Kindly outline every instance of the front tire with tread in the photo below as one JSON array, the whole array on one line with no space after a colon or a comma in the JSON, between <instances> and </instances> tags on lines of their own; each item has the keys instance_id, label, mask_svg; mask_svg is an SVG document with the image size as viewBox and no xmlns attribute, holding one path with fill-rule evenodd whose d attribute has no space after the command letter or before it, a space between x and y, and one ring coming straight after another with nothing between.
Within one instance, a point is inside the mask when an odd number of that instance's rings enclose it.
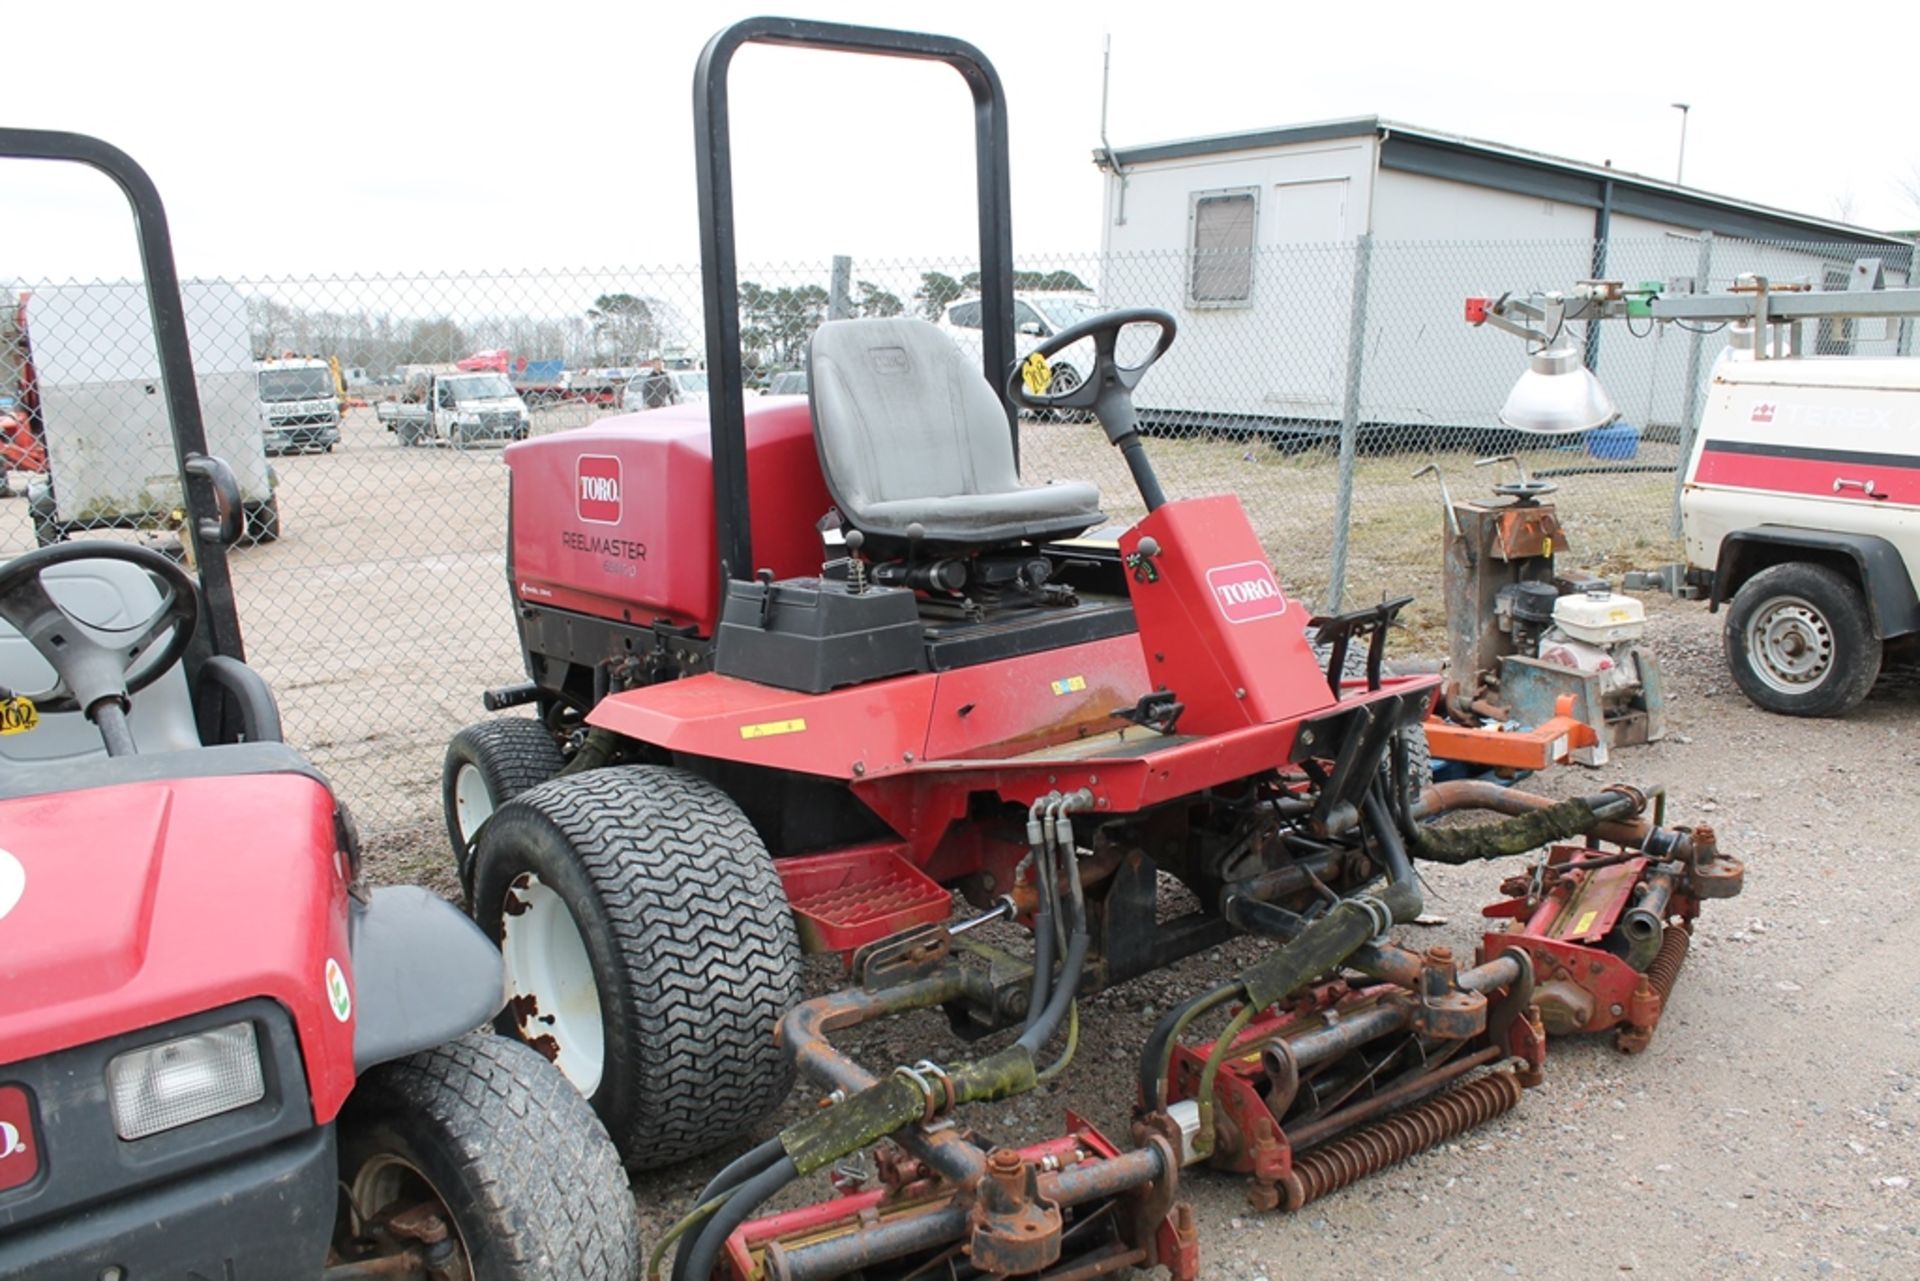
<instances>
[{"instance_id":1,"label":"front tire with tread","mask_svg":"<svg viewBox=\"0 0 1920 1281\"><path fill-rule=\"evenodd\" d=\"M538 721L523 717L503 717L468 725L451 739L443 762L442 781L443 813L462 891L471 899L473 875L470 843L481 822L509 800L557 775L566 763L552 735ZM485 813L477 813L462 797L463 784L470 788L472 781L479 781L485 794ZM472 779L462 778L470 770Z\"/></svg>"},{"instance_id":2,"label":"front tire with tread","mask_svg":"<svg viewBox=\"0 0 1920 1281\"><path fill-rule=\"evenodd\" d=\"M340 1121L340 1181L347 1190L418 1175L444 1206L471 1265L474 1281L525 1281L562 1276L590 1281L630 1281L640 1273L641 1245L631 1192L614 1147L599 1119L557 1070L524 1044L476 1032L428 1051L371 1069L356 1085ZM381 1206L360 1205L373 1215Z\"/></svg>"},{"instance_id":3,"label":"front tire with tread","mask_svg":"<svg viewBox=\"0 0 1920 1281\"><path fill-rule=\"evenodd\" d=\"M767 849L738 805L715 785L681 769L634 765L603 768L554 779L501 806L479 837L472 902L476 921L496 940L503 940L511 890L530 876L563 899L586 951L604 1032L601 1071L591 1099L630 1168L666 1166L748 1133L787 1096L793 1068L773 1040L778 1019L800 999L800 948L782 882ZM521 1035L516 1013L537 1010L508 974L515 1001L500 1020L501 1031Z\"/></svg>"},{"instance_id":4,"label":"front tire with tread","mask_svg":"<svg viewBox=\"0 0 1920 1281\"><path fill-rule=\"evenodd\" d=\"M1840 717L1866 698L1880 672L1883 648L1860 590L1852 581L1824 565L1791 560L1762 569L1743 584L1733 598L1724 629L1725 652L1735 682L1754 704L1770 712L1807 717Z\"/></svg>"}]
</instances>

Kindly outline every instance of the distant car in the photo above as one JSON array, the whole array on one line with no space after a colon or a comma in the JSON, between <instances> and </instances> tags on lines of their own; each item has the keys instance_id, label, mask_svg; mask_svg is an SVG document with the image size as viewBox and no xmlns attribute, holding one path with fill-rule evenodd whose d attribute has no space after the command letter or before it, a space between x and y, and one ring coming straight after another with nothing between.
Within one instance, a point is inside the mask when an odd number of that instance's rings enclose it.
<instances>
[{"instance_id":1,"label":"distant car","mask_svg":"<svg viewBox=\"0 0 1920 1281\"><path fill-rule=\"evenodd\" d=\"M1015 353L1020 361L1053 336L1099 313L1096 295L1083 291L1020 291L1014 295ZM977 359L981 352L981 299L970 295L945 306L936 322L968 353ZM1051 377L1047 390L1049 394L1062 394L1080 385L1092 365L1093 349L1090 342L1082 341L1055 355L1050 359Z\"/></svg>"},{"instance_id":2,"label":"distant car","mask_svg":"<svg viewBox=\"0 0 1920 1281\"><path fill-rule=\"evenodd\" d=\"M808 373L804 370L786 370L773 374L766 385L764 395L806 395L809 391Z\"/></svg>"},{"instance_id":3,"label":"distant car","mask_svg":"<svg viewBox=\"0 0 1920 1281\"><path fill-rule=\"evenodd\" d=\"M623 410L630 411L662 407L671 404L693 404L706 402L709 394L707 371L695 370L640 371L626 382L621 401Z\"/></svg>"}]
</instances>

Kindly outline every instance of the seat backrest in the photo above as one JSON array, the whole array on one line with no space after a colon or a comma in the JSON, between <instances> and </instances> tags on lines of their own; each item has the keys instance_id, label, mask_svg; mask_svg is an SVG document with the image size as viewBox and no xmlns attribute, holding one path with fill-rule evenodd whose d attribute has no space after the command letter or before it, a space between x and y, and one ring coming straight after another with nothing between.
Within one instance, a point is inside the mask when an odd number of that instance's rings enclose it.
<instances>
[{"instance_id":1,"label":"seat backrest","mask_svg":"<svg viewBox=\"0 0 1920 1281\"><path fill-rule=\"evenodd\" d=\"M52 566L42 577L49 594L78 619L107 628L126 628L149 618L161 603L161 593L151 577L136 565L119 561L91 560ZM0 736L0 770L67 770L73 765L107 758L98 730L79 712L43 714L35 731ZM128 725L141 752L180 750L201 746L183 664L179 664L134 698ZM54 672L34 648L9 625L0 620L0 684L29 695L54 684Z\"/></svg>"},{"instance_id":2,"label":"seat backrest","mask_svg":"<svg viewBox=\"0 0 1920 1281\"><path fill-rule=\"evenodd\" d=\"M844 514L859 524L859 512L879 502L1017 492L1020 485L1006 409L973 362L934 324L911 318L867 318L826 323L813 334L808 353L809 381L817 445L827 487Z\"/></svg>"}]
</instances>

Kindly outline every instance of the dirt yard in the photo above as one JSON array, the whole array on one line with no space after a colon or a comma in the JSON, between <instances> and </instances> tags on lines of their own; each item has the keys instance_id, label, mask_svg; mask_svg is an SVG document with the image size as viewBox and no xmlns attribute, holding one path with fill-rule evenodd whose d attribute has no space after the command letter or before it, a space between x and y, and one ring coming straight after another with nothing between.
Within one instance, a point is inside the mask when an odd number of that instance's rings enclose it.
<instances>
[{"instance_id":1,"label":"dirt yard","mask_svg":"<svg viewBox=\"0 0 1920 1281\"><path fill-rule=\"evenodd\" d=\"M1196 1171L1182 1185L1199 1210L1207 1278L1599 1276L1920 1278L1920 988L1913 966L1920 911L1912 871L1920 790L1920 680L1892 680L1845 722L1797 722L1760 714L1733 690L1720 658L1717 621L1696 605L1658 604L1652 633L1673 693L1667 741L1621 754L1613 777L1667 785L1676 819L1711 821L1750 868L1745 896L1710 906L1666 1021L1647 1055L1623 1059L1606 1044L1555 1043L1546 1085L1492 1125L1287 1217L1251 1213L1236 1179ZM250 650L282 696L290 737L334 775L365 826L377 876L453 887L438 815L438 765L448 737L481 714L479 690L520 677L502 560L506 475L497 451L399 450L366 410L354 412L336 453L278 460L286 537L233 557ZM1062 1081L1026 1100L966 1118L997 1139L1018 1141L1056 1132L1068 1107L1124 1135L1134 1053L1159 1010L1244 965L1259 949L1244 941L1090 1002L1078 1061ZM1240 492L1290 586L1314 596L1325 581L1334 460L1324 454L1289 455L1251 442L1153 442L1172 492ZM1411 480L1418 456L1362 457L1350 601L1412 589L1424 602L1402 650L1432 649L1441 511L1432 479ZM1629 473L1567 479L1562 500L1580 564L1658 563L1674 554L1663 523L1669 476ZM1025 434L1028 476L1086 476L1100 483L1115 516L1127 516L1125 473L1091 426L1048 423ZM1479 906L1493 896L1503 868L1429 870L1431 909L1449 919L1416 940L1470 950ZM673 1221L728 1152L635 1182L649 1236ZM873 1065L960 1052L931 1017L855 1039ZM23 500L0 501L0 553L31 546ZM1468 454L1441 458L1457 497L1485 487ZM540 410L541 431L581 421L583 410ZM1545 786L1584 790L1598 780L1570 770ZM1542 454L1535 466L1578 464L1578 455ZM812 1105L796 1095L783 1120Z\"/></svg>"}]
</instances>

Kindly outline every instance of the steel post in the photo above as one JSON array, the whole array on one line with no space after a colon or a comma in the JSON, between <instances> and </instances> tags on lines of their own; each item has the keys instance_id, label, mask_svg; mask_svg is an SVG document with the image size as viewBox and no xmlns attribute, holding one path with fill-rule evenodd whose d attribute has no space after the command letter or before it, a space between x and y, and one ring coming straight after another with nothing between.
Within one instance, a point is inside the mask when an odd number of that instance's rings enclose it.
<instances>
[{"instance_id":1,"label":"steel post","mask_svg":"<svg viewBox=\"0 0 1920 1281\"><path fill-rule=\"evenodd\" d=\"M1372 233L1359 234L1354 245L1354 269L1347 346L1346 378L1339 445L1339 461L1329 578L1323 613L1333 614L1340 611L1344 593L1350 538L1355 479L1358 425L1360 417L1367 306L1372 250Z\"/></svg>"},{"instance_id":2,"label":"steel post","mask_svg":"<svg viewBox=\"0 0 1920 1281\"><path fill-rule=\"evenodd\" d=\"M1682 534L1681 503L1690 457L1702 410L1701 366L1703 355L1703 333L1696 327L1690 332L1684 405L1682 413L1680 458L1676 470L1671 504L1670 533L1677 538ZM1705 292L1709 289L1714 233L1705 230L1701 235L1696 277L1696 291Z\"/></svg>"},{"instance_id":3,"label":"steel post","mask_svg":"<svg viewBox=\"0 0 1920 1281\"><path fill-rule=\"evenodd\" d=\"M832 259L830 276L828 320L841 320L851 318L854 314L851 294L852 260L850 256L836 254Z\"/></svg>"}]
</instances>

